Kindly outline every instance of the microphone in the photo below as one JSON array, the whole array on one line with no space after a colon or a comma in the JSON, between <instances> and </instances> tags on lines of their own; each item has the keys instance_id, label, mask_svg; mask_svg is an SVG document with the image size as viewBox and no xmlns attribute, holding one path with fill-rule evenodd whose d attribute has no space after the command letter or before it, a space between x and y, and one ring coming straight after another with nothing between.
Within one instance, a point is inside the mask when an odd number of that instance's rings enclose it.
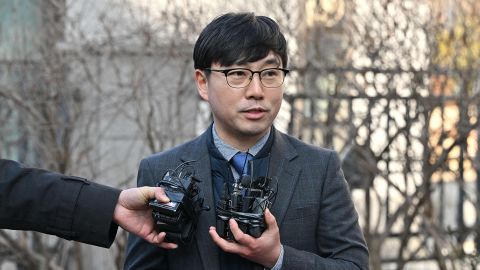
<instances>
[{"instance_id":1,"label":"microphone","mask_svg":"<svg viewBox=\"0 0 480 270\"><path fill-rule=\"evenodd\" d=\"M252 177L249 175L243 175L241 178L241 185L244 187L250 186L252 183Z\"/></svg>"}]
</instances>

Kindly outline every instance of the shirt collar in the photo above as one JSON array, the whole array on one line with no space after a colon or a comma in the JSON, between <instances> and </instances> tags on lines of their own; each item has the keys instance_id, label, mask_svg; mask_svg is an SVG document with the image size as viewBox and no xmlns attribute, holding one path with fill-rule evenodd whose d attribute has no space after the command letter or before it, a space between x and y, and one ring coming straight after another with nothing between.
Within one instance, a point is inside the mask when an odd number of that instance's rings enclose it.
<instances>
[{"instance_id":1,"label":"shirt collar","mask_svg":"<svg viewBox=\"0 0 480 270\"><path fill-rule=\"evenodd\" d=\"M214 143L214 144L218 150L227 161L229 161L236 153L240 151L232 146L223 141L218 135L215 129L215 123L213 123L212 132ZM258 140L254 146L247 151L254 156L261 150L267 141L269 137L271 130L272 129L268 129L268 132Z\"/></svg>"}]
</instances>

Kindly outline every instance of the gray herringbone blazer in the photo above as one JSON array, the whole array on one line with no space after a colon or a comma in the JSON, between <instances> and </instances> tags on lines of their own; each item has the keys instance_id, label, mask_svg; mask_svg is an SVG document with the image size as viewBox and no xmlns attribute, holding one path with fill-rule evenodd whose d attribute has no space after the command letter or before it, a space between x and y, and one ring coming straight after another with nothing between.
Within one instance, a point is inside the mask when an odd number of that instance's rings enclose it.
<instances>
[{"instance_id":1,"label":"gray herringbone blazer","mask_svg":"<svg viewBox=\"0 0 480 270\"><path fill-rule=\"evenodd\" d=\"M282 269L368 269L368 252L362 232L358 224L358 216L351 199L347 184L342 173L338 157L335 152L306 144L294 138L273 129L275 133L273 146L271 151L270 176L278 178L278 194L271 211L275 217L280 229L280 237L285 251ZM215 226L215 216L209 154L207 148L208 129L205 133L191 141L164 152L153 155L142 160L138 175L138 186L154 186L167 170L175 167L184 161L197 160L193 164L198 178L202 180L200 187L205 197L205 203L213 209L201 214L195 239L190 245L173 250L165 250L149 244L130 234L126 254L125 269L178 269L184 270L193 269L220 270L218 248L211 239L208 233L210 226Z\"/></svg>"}]
</instances>

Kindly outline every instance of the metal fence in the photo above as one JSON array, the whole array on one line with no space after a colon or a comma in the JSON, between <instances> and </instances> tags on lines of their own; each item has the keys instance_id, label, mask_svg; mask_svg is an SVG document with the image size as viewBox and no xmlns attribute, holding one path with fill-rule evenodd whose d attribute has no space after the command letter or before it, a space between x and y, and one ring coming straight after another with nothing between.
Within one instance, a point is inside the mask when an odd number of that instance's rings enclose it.
<instances>
[{"instance_id":1,"label":"metal fence","mask_svg":"<svg viewBox=\"0 0 480 270\"><path fill-rule=\"evenodd\" d=\"M479 200L480 182L477 177L479 171L478 136L479 102L478 71L426 70L428 71L339 68L301 72L297 81L299 92L286 95L285 99L292 109L287 131L310 143L336 149L343 159L343 169L352 191L371 254L372 269L402 269L416 266L421 261L435 265L440 269L474 269L478 265L479 235Z\"/></svg>"}]
</instances>

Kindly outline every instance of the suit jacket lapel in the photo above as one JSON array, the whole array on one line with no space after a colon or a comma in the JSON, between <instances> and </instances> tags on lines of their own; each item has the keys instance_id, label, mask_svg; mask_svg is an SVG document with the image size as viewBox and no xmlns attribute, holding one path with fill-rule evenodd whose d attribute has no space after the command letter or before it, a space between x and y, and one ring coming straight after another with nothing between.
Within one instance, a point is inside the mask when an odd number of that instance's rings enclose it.
<instances>
[{"instance_id":1,"label":"suit jacket lapel","mask_svg":"<svg viewBox=\"0 0 480 270\"><path fill-rule=\"evenodd\" d=\"M292 195L298 180L300 171L300 166L297 166L294 160L298 155L296 150L287 140L285 135L275 130L274 144L272 145L270 167L270 175L273 179L278 181L277 194L276 198L271 208L272 213L275 217L278 225L280 227L291 200Z\"/></svg>"},{"instance_id":2,"label":"suit jacket lapel","mask_svg":"<svg viewBox=\"0 0 480 270\"><path fill-rule=\"evenodd\" d=\"M215 226L216 222L215 209L215 205L213 199L213 184L212 186L210 159L207 147L206 132L195 141L195 145L187 150L182 155L182 161L193 160L197 161L191 164L195 167L195 176L201 181L199 184L200 192L205 197L204 206L209 206L211 210L201 212L197 227L196 240L198 249L203 265L203 269L211 269L215 270L219 269L219 253L218 248L212 240L208 232L210 226Z\"/></svg>"}]
</instances>

